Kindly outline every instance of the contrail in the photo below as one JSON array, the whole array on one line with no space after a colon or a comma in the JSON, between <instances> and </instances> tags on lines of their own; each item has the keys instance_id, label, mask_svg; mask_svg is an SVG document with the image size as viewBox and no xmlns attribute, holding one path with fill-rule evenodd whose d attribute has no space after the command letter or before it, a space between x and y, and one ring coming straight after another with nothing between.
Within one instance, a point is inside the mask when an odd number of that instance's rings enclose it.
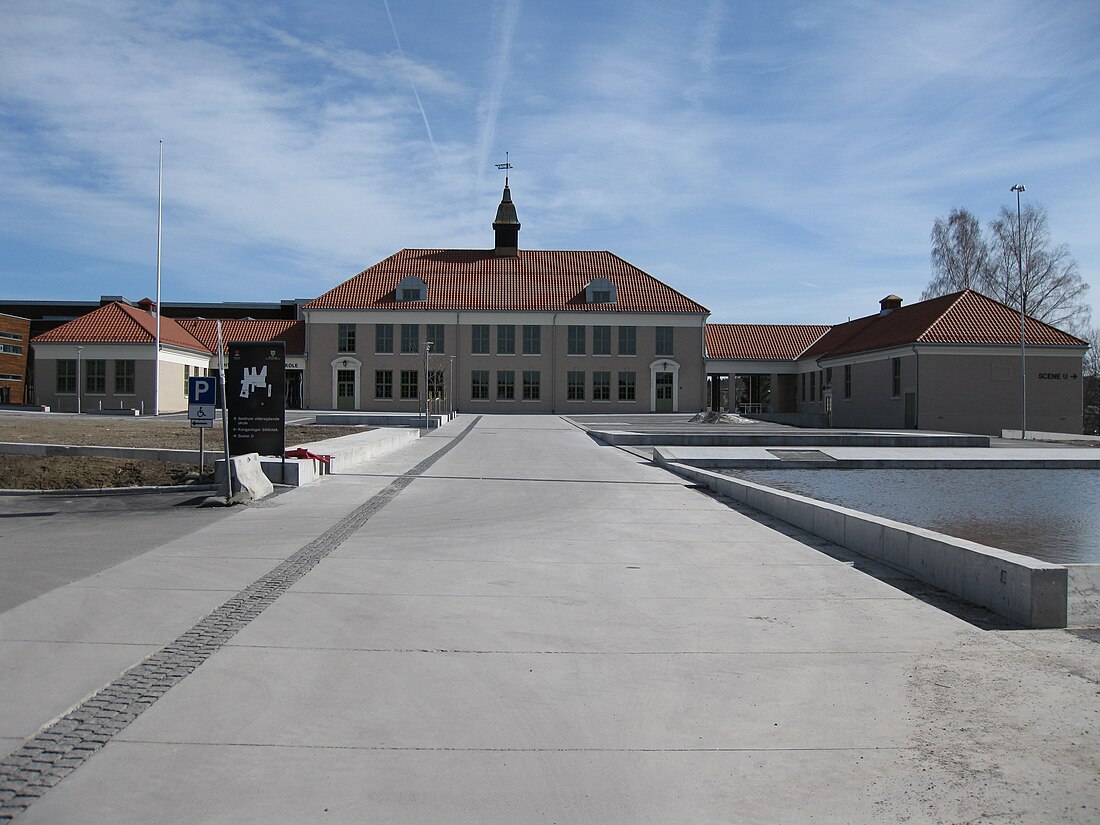
<instances>
[{"instance_id":1,"label":"contrail","mask_svg":"<svg viewBox=\"0 0 1100 825\"><path fill-rule=\"evenodd\" d=\"M508 71L519 13L519 0L507 0L499 27L500 33L500 41L490 89L487 97L481 107L483 117L478 140L478 177L487 169L488 156L495 138L496 125L503 97L504 86Z\"/></svg>"},{"instance_id":2,"label":"contrail","mask_svg":"<svg viewBox=\"0 0 1100 825\"><path fill-rule=\"evenodd\" d=\"M439 157L435 142L427 115L418 93L415 83L410 76L409 80L412 91L423 120L429 142L437 164L439 164ZM383 0L383 2L392 30L401 60L404 64L405 57L391 12L389 7L388 0Z\"/></svg>"}]
</instances>

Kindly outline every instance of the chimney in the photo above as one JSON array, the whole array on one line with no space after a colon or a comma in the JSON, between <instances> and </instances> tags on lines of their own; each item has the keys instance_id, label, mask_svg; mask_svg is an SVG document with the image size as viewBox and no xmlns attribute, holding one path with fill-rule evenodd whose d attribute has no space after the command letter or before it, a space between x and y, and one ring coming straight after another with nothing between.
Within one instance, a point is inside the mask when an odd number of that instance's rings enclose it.
<instances>
[{"instance_id":1,"label":"chimney","mask_svg":"<svg viewBox=\"0 0 1100 825\"><path fill-rule=\"evenodd\" d=\"M157 303L147 297L137 302L136 306L141 309L151 314L156 314L157 308Z\"/></svg>"},{"instance_id":2,"label":"chimney","mask_svg":"<svg viewBox=\"0 0 1100 825\"><path fill-rule=\"evenodd\" d=\"M890 314L893 310L898 309L902 306L903 299L897 295L891 294L880 300L880 316L884 316Z\"/></svg>"}]
</instances>

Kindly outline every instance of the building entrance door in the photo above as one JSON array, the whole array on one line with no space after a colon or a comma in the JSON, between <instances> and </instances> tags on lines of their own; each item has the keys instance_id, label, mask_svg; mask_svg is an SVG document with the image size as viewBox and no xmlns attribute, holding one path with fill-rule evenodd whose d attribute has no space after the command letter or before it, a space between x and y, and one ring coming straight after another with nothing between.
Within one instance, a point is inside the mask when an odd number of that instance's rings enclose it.
<instances>
[{"instance_id":1,"label":"building entrance door","mask_svg":"<svg viewBox=\"0 0 1100 825\"><path fill-rule=\"evenodd\" d=\"M356 370L350 370L338 369L337 374L337 410L353 410L355 407L355 384Z\"/></svg>"},{"instance_id":2,"label":"building entrance door","mask_svg":"<svg viewBox=\"0 0 1100 825\"><path fill-rule=\"evenodd\" d=\"M905 428L912 429L917 429L917 414L916 393L906 393L904 397L905 409Z\"/></svg>"},{"instance_id":3,"label":"building entrance door","mask_svg":"<svg viewBox=\"0 0 1100 825\"><path fill-rule=\"evenodd\" d=\"M674 412L673 400L673 373L669 372L657 372L655 375L656 389L655 400L655 412Z\"/></svg>"},{"instance_id":4,"label":"building entrance door","mask_svg":"<svg viewBox=\"0 0 1100 825\"><path fill-rule=\"evenodd\" d=\"M285 405L287 409L300 409L304 406L302 393L303 381L303 371L299 369L287 369L285 372Z\"/></svg>"}]
</instances>

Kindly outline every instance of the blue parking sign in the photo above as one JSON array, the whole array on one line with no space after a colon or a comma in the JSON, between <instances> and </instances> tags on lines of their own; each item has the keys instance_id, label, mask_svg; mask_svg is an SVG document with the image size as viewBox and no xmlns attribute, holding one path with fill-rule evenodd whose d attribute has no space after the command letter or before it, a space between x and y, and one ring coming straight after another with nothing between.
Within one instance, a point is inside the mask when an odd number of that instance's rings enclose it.
<instances>
[{"instance_id":1,"label":"blue parking sign","mask_svg":"<svg viewBox=\"0 0 1100 825\"><path fill-rule=\"evenodd\" d=\"M188 381L188 398L189 404L211 406L216 404L216 377L212 376L206 377L190 377Z\"/></svg>"}]
</instances>

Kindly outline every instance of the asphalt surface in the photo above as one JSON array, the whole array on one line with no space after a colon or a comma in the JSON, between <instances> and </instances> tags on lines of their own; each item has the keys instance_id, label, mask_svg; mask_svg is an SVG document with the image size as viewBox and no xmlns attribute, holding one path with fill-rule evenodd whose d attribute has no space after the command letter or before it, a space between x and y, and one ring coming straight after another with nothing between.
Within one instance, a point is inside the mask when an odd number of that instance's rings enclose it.
<instances>
[{"instance_id":1,"label":"asphalt surface","mask_svg":"<svg viewBox=\"0 0 1100 825\"><path fill-rule=\"evenodd\" d=\"M230 512L223 508L197 508L210 491L131 493L109 495L52 493L0 495L0 613L59 587L92 575L223 519Z\"/></svg>"}]
</instances>

